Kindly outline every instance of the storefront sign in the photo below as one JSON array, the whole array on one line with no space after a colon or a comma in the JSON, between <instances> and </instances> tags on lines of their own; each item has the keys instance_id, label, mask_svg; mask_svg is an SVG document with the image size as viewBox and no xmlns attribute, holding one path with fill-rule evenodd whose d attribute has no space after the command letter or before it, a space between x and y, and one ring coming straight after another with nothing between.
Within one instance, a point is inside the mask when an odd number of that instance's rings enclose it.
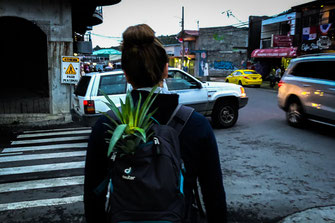
<instances>
[{"instance_id":1,"label":"storefront sign","mask_svg":"<svg viewBox=\"0 0 335 223\"><path fill-rule=\"evenodd\" d=\"M273 35L272 38L272 46L275 47L290 47L292 46L293 38L292 36L282 35Z\"/></svg>"},{"instance_id":2,"label":"storefront sign","mask_svg":"<svg viewBox=\"0 0 335 223\"><path fill-rule=\"evenodd\" d=\"M79 80L80 74L80 61L78 57L66 56L62 56L61 69L61 83L66 84L77 84Z\"/></svg>"},{"instance_id":3,"label":"storefront sign","mask_svg":"<svg viewBox=\"0 0 335 223\"><path fill-rule=\"evenodd\" d=\"M297 56L297 47L293 47L289 48L282 48L264 49L257 49L252 52L251 57L266 58L279 58L283 57L292 58Z\"/></svg>"},{"instance_id":4,"label":"storefront sign","mask_svg":"<svg viewBox=\"0 0 335 223\"><path fill-rule=\"evenodd\" d=\"M328 36L321 36L317 42L317 46L322 50L323 49L329 49L329 47L330 47L332 43Z\"/></svg>"}]
</instances>

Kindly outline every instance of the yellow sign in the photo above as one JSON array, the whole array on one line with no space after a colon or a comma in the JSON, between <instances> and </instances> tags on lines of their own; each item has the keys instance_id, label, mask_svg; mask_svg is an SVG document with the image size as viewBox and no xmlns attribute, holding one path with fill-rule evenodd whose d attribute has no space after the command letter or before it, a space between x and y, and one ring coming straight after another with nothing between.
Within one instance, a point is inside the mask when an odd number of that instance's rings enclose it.
<instances>
[{"instance_id":1,"label":"yellow sign","mask_svg":"<svg viewBox=\"0 0 335 223\"><path fill-rule=\"evenodd\" d=\"M66 74L71 74L75 75L76 73L76 72L72 64L70 64L67 69L65 73Z\"/></svg>"},{"instance_id":2,"label":"yellow sign","mask_svg":"<svg viewBox=\"0 0 335 223\"><path fill-rule=\"evenodd\" d=\"M75 57L63 57L62 60L64 62L79 62L79 58Z\"/></svg>"}]
</instances>

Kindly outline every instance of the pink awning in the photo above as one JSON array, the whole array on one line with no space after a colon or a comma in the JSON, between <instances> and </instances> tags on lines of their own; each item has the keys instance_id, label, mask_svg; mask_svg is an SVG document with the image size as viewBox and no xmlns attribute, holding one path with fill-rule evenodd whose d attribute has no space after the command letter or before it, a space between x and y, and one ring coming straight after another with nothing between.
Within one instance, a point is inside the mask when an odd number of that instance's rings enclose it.
<instances>
[{"instance_id":1,"label":"pink awning","mask_svg":"<svg viewBox=\"0 0 335 223\"><path fill-rule=\"evenodd\" d=\"M290 47L288 48L281 48L263 49L257 49L252 52L251 57L264 58L278 58L285 57L289 58L296 57L297 55L297 47Z\"/></svg>"}]
</instances>

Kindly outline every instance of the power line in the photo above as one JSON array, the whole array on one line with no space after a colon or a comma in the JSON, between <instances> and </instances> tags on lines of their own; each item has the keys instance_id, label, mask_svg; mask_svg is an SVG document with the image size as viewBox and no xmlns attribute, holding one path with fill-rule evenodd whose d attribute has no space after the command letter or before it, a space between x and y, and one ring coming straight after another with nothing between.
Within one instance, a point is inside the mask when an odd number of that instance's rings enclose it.
<instances>
[{"instance_id":1,"label":"power line","mask_svg":"<svg viewBox=\"0 0 335 223\"><path fill-rule=\"evenodd\" d=\"M122 38L120 37L115 37L103 35L90 32L92 33L89 34L96 36L104 38L113 39L115 39L119 41L122 41Z\"/></svg>"}]
</instances>

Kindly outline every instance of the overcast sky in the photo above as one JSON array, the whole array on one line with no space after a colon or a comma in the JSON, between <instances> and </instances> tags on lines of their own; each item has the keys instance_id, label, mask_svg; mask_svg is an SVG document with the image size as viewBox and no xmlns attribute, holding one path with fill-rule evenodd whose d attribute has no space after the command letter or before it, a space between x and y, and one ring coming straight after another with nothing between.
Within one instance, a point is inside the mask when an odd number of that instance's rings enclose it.
<instances>
[{"instance_id":1,"label":"overcast sky","mask_svg":"<svg viewBox=\"0 0 335 223\"><path fill-rule=\"evenodd\" d=\"M117 5L103 7L103 23L93 27L92 34L93 48L97 45L101 47L107 47L119 45L120 39L124 30L129 26L138 24L145 23L152 27L155 31L157 36L162 35L168 35L177 34L181 29L182 6L184 6L184 25L185 29L197 30L197 28L212 27L232 25L248 21L248 16L263 16L261 15L272 16L278 14L289 9L293 6L313 1L314 0L122 0ZM230 10L234 16L229 16L221 13L225 11Z\"/></svg>"}]
</instances>

